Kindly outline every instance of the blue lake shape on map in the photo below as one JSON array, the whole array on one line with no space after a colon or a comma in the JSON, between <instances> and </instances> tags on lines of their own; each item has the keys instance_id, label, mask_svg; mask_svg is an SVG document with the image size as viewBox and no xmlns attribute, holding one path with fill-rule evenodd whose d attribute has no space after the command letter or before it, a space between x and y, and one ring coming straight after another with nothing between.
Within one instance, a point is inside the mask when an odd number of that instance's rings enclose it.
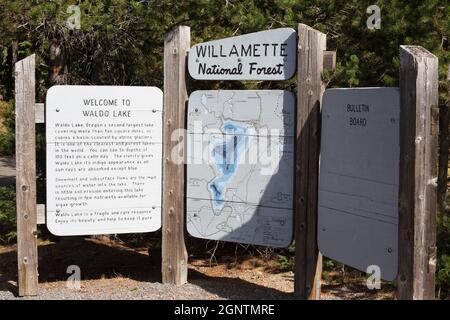
<instances>
[{"instance_id":1,"label":"blue lake shape on map","mask_svg":"<svg viewBox=\"0 0 450 320\"><path fill-rule=\"evenodd\" d=\"M219 175L207 184L212 197L214 208L218 209L222 208L225 202L224 196L227 182L232 178L237 171L240 157L245 154L249 146L249 136L246 135L248 129L231 121L229 121L224 124L223 128L225 133L225 138L218 141L213 142L212 147L212 158Z\"/></svg>"}]
</instances>

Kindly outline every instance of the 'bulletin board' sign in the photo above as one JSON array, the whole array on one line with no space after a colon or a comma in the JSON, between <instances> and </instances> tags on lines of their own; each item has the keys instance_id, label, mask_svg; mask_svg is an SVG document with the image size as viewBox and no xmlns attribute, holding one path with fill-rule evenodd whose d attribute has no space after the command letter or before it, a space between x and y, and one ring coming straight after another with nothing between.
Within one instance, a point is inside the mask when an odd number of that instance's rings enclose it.
<instances>
[{"instance_id":1,"label":"'bulletin board' sign","mask_svg":"<svg viewBox=\"0 0 450 320\"><path fill-rule=\"evenodd\" d=\"M163 96L160 89L153 87L72 86L54 86L48 91L46 101L47 177L47 226L52 233L59 236L147 232L155 231L161 227L162 129Z\"/></svg>"},{"instance_id":2,"label":"'bulletin board' sign","mask_svg":"<svg viewBox=\"0 0 450 320\"><path fill-rule=\"evenodd\" d=\"M394 280L397 274L398 240L398 215L399 159L400 150L399 129L400 98L398 88L359 88L355 89L330 89L325 92L323 99L321 149L318 206L318 247L324 255L349 265L362 271L371 273L379 270L379 276L386 280Z\"/></svg>"},{"instance_id":3,"label":"'bulletin board' sign","mask_svg":"<svg viewBox=\"0 0 450 320\"><path fill-rule=\"evenodd\" d=\"M198 44L192 47L189 53L188 65L189 73L194 79L203 80L286 80L291 78L295 73L296 67L297 45L297 35L294 29L288 28L281 28L272 30L264 31L208 42Z\"/></svg>"}]
</instances>

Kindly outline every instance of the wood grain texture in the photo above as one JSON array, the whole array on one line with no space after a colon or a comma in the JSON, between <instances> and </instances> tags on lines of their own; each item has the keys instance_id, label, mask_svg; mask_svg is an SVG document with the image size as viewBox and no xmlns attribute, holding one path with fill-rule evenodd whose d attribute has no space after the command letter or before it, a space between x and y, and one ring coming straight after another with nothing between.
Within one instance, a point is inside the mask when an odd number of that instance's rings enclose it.
<instances>
[{"instance_id":1,"label":"wood grain texture","mask_svg":"<svg viewBox=\"0 0 450 320\"><path fill-rule=\"evenodd\" d=\"M297 105L296 160L295 193L295 241L296 245L295 260L295 294L298 299L320 299L320 282L322 267L322 257L318 250L317 243L317 214L318 180L320 140L320 116L322 97L325 87L321 77L323 69L323 56L326 49L326 35L301 23L298 28L299 43L298 41L298 86Z\"/></svg>"},{"instance_id":2,"label":"wood grain texture","mask_svg":"<svg viewBox=\"0 0 450 320\"><path fill-rule=\"evenodd\" d=\"M422 47L414 46L400 46L400 101L401 105L400 118L400 165L399 188L399 269L397 285L397 299L434 299L435 293L436 237L436 196L437 156L437 134L434 123L433 110L438 106L438 59Z\"/></svg>"},{"instance_id":3,"label":"wood grain texture","mask_svg":"<svg viewBox=\"0 0 450 320\"><path fill-rule=\"evenodd\" d=\"M186 67L187 54L190 48L190 28L185 26L178 26L165 35L164 44L164 144L163 151L164 155L163 176L163 206L162 229L162 279L164 283L180 285L187 282L187 252L185 244L184 215L185 200L184 195L185 175L184 154L181 161L174 161L171 154L180 144L178 135L173 139L172 134L177 130L185 128L185 115L188 98L186 83L187 72ZM183 142L186 137L182 136Z\"/></svg>"},{"instance_id":4,"label":"wood grain texture","mask_svg":"<svg viewBox=\"0 0 450 320\"><path fill-rule=\"evenodd\" d=\"M37 204L37 223L38 225L42 225L46 223L45 208L45 204Z\"/></svg>"},{"instance_id":5,"label":"wood grain texture","mask_svg":"<svg viewBox=\"0 0 450 320\"><path fill-rule=\"evenodd\" d=\"M19 296L26 296L37 295L38 291L37 228L36 195L36 161L35 138L35 55L32 55L16 63L15 68L15 120L16 126L15 130L16 138L16 189L17 223L18 261L18 272Z\"/></svg>"}]
</instances>

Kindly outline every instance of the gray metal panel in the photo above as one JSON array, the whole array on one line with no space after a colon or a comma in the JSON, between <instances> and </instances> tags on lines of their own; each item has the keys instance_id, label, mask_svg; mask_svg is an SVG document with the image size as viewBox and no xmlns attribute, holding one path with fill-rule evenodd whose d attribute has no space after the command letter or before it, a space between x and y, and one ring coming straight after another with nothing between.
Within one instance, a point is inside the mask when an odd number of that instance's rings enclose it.
<instances>
[{"instance_id":1,"label":"gray metal panel","mask_svg":"<svg viewBox=\"0 0 450 320\"><path fill-rule=\"evenodd\" d=\"M284 80L289 79L295 74L296 68L297 44L297 35L294 29L288 28L281 28L270 30L247 34L198 44L192 47L189 53L188 64L189 73L194 79L205 80Z\"/></svg>"},{"instance_id":2,"label":"gray metal panel","mask_svg":"<svg viewBox=\"0 0 450 320\"><path fill-rule=\"evenodd\" d=\"M394 281L397 273L398 201L399 156L399 119L400 105L398 88L358 88L356 89L330 89L325 92L323 100L321 148L319 187L318 230L318 243L320 251L325 255L365 272L370 265L380 266L381 278Z\"/></svg>"},{"instance_id":3,"label":"gray metal panel","mask_svg":"<svg viewBox=\"0 0 450 320\"><path fill-rule=\"evenodd\" d=\"M293 195L295 104L295 98L290 92L281 90L235 91L197 91L191 94L188 107L187 172L187 230L192 236L200 238L281 247L290 246L293 234ZM220 161L215 155L223 156L225 150L226 154L236 156L225 169ZM228 145L233 144L234 149L219 148L224 144ZM233 128L230 132L225 129Z\"/></svg>"}]
</instances>

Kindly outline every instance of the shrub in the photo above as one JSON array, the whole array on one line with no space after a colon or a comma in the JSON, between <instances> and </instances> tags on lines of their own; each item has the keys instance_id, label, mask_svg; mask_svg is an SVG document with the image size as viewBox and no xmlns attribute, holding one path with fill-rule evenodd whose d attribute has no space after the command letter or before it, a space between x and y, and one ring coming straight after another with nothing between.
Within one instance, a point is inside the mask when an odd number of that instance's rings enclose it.
<instances>
[{"instance_id":1,"label":"shrub","mask_svg":"<svg viewBox=\"0 0 450 320\"><path fill-rule=\"evenodd\" d=\"M438 251L438 262L436 276L436 286L440 297L444 298L450 296L450 217L445 215L438 217L437 243Z\"/></svg>"},{"instance_id":2,"label":"shrub","mask_svg":"<svg viewBox=\"0 0 450 320\"><path fill-rule=\"evenodd\" d=\"M0 101L0 129L1 127L0 134L0 155L13 155L15 151L15 144L14 131L15 127L14 116L14 108L13 104L5 101Z\"/></svg>"}]
</instances>

